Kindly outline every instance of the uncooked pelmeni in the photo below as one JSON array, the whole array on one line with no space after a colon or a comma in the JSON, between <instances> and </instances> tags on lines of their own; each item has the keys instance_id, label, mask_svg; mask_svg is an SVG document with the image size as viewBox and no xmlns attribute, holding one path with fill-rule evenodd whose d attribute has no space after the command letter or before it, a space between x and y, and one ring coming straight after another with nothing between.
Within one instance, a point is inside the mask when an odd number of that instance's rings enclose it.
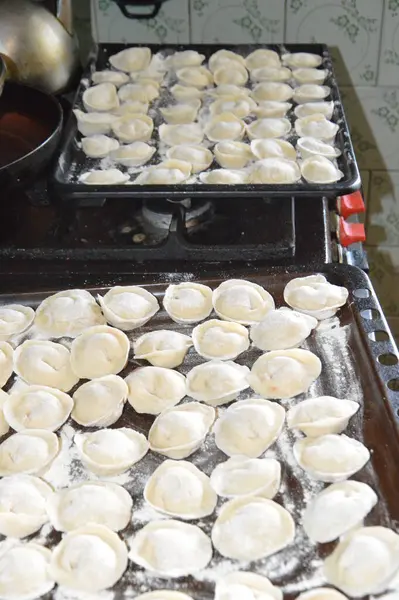
<instances>
[{"instance_id":1,"label":"uncooked pelmeni","mask_svg":"<svg viewBox=\"0 0 399 600\"><path fill-rule=\"evenodd\" d=\"M114 116L115 114L114 121L119 117L130 114L147 114L149 109L149 102L141 102L137 100L128 100L119 106L118 109L114 110L113 112Z\"/></svg>"},{"instance_id":2,"label":"uncooked pelmeni","mask_svg":"<svg viewBox=\"0 0 399 600\"><path fill-rule=\"evenodd\" d=\"M190 102L184 103L168 106L164 108L160 108L160 111L165 121L169 124L177 124L192 123L197 117L199 109L201 105L201 101L199 99L195 99Z\"/></svg>"},{"instance_id":3,"label":"uncooked pelmeni","mask_svg":"<svg viewBox=\"0 0 399 600\"><path fill-rule=\"evenodd\" d=\"M128 386L128 402L135 410L138 413L157 415L166 409L175 406L183 399L186 394L186 378L180 373L168 368L152 366L148 366L135 369L129 374L125 380Z\"/></svg>"},{"instance_id":4,"label":"uncooked pelmeni","mask_svg":"<svg viewBox=\"0 0 399 600\"><path fill-rule=\"evenodd\" d=\"M33 385L40 385L57 388L67 393L79 380L79 376L72 371L71 364L71 355L68 349L61 344L49 341L39 340L27 340L16 349L14 356L14 371L27 383Z\"/></svg>"},{"instance_id":5,"label":"uncooked pelmeni","mask_svg":"<svg viewBox=\"0 0 399 600\"><path fill-rule=\"evenodd\" d=\"M347 600L346 596L335 590L331 588L321 587L319 588L315 588L306 592L301 593L295 600Z\"/></svg>"},{"instance_id":6,"label":"uncooked pelmeni","mask_svg":"<svg viewBox=\"0 0 399 600\"><path fill-rule=\"evenodd\" d=\"M327 184L334 183L344 177L344 173L337 168L327 157L315 155L305 159L301 165L301 172L304 179L310 183Z\"/></svg>"},{"instance_id":7,"label":"uncooked pelmeni","mask_svg":"<svg viewBox=\"0 0 399 600\"><path fill-rule=\"evenodd\" d=\"M282 56L283 63L293 68L315 68L321 65L323 60L320 55L304 52L297 52L293 53L287 53Z\"/></svg>"},{"instance_id":8,"label":"uncooked pelmeni","mask_svg":"<svg viewBox=\"0 0 399 600\"><path fill-rule=\"evenodd\" d=\"M273 157L287 159L292 161L296 161L296 151L292 144L284 140L269 138L271 139L254 139L251 143L251 150L253 155L260 160Z\"/></svg>"},{"instance_id":9,"label":"uncooked pelmeni","mask_svg":"<svg viewBox=\"0 0 399 600\"><path fill-rule=\"evenodd\" d=\"M222 67L226 69L234 69L238 66L236 65L245 66L245 59L239 54L229 50L222 49L212 54L209 60L209 69L214 73L218 69Z\"/></svg>"},{"instance_id":10,"label":"uncooked pelmeni","mask_svg":"<svg viewBox=\"0 0 399 600\"><path fill-rule=\"evenodd\" d=\"M205 55L193 50L186 50L173 53L167 60L168 64L175 70L183 67L197 66L201 65L205 58Z\"/></svg>"},{"instance_id":11,"label":"uncooked pelmeni","mask_svg":"<svg viewBox=\"0 0 399 600\"><path fill-rule=\"evenodd\" d=\"M213 88L207 90L206 94L212 98L221 99L237 100L250 97L251 91L249 88L241 87L231 84L223 84Z\"/></svg>"},{"instance_id":12,"label":"uncooked pelmeni","mask_svg":"<svg viewBox=\"0 0 399 600\"><path fill-rule=\"evenodd\" d=\"M200 173L199 177L201 182L203 183L212 185L217 184L228 185L243 184L247 182L247 173L243 170L214 169L210 171L205 173Z\"/></svg>"},{"instance_id":13,"label":"uncooked pelmeni","mask_svg":"<svg viewBox=\"0 0 399 600\"><path fill-rule=\"evenodd\" d=\"M248 73L245 67L238 63L230 64L226 66L221 66L215 70L213 75L214 79L215 85L219 85L230 84L240 86L244 86L248 80Z\"/></svg>"},{"instance_id":14,"label":"uncooked pelmeni","mask_svg":"<svg viewBox=\"0 0 399 600\"><path fill-rule=\"evenodd\" d=\"M256 162L253 167L250 174L250 182L257 184L284 184L291 184L297 182L301 177L301 172L296 162L278 157L271 157Z\"/></svg>"},{"instance_id":15,"label":"uncooked pelmeni","mask_svg":"<svg viewBox=\"0 0 399 600\"><path fill-rule=\"evenodd\" d=\"M278 587L274 586L268 578L254 573L243 571L233 571L217 579L215 591L215 600L244 600L244 598L258 600L282 600L283 596L282 592Z\"/></svg>"},{"instance_id":16,"label":"uncooked pelmeni","mask_svg":"<svg viewBox=\"0 0 399 600\"><path fill-rule=\"evenodd\" d=\"M91 379L118 373L125 367L128 357L130 345L129 339L123 332L115 328L104 325L89 328L73 340L71 347L71 364L73 372L80 378Z\"/></svg>"},{"instance_id":17,"label":"uncooked pelmeni","mask_svg":"<svg viewBox=\"0 0 399 600\"><path fill-rule=\"evenodd\" d=\"M201 99L204 94L204 91L198 88L191 86L187 86L179 84L176 84L170 88L170 92L177 100L181 102L185 102L190 101L194 99Z\"/></svg>"},{"instance_id":18,"label":"uncooked pelmeni","mask_svg":"<svg viewBox=\"0 0 399 600\"><path fill-rule=\"evenodd\" d=\"M268 81L281 82L288 81L292 75L291 70L285 67L275 67L266 66L262 67L259 67L251 71L251 81Z\"/></svg>"},{"instance_id":19,"label":"uncooked pelmeni","mask_svg":"<svg viewBox=\"0 0 399 600\"><path fill-rule=\"evenodd\" d=\"M128 558L128 553L126 545L115 532L105 526L93 524L87 524L66 534L58 545L53 550L50 566L50 574L59 586L74 590L91 593L95 593L111 587L121 578L127 566Z\"/></svg>"},{"instance_id":20,"label":"uncooked pelmeni","mask_svg":"<svg viewBox=\"0 0 399 600\"><path fill-rule=\"evenodd\" d=\"M190 174L191 169L191 165L185 161L169 160L170 161L165 161L149 168L138 175L134 182L135 185L172 185L181 183L187 180ZM169 166L168 166L164 163L169 163Z\"/></svg>"},{"instance_id":21,"label":"uncooked pelmeni","mask_svg":"<svg viewBox=\"0 0 399 600\"><path fill-rule=\"evenodd\" d=\"M99 134L106 134L110 133L112 124L117 118L116 114L97 112L86 113L78 109L74 109L73 112L77 121L77 127L80 133L85 136L89 136Z\"/></svg>"},{"instance_id":22,"label":"uncooked pelmeni","mask_svg":"<svg viewBox=\"0 0 399 600\"><path fill-rule=\"evenodd\" d=\"M293 542L295 533L295 524L288 511L272 500L254 497L232 499L223 505L212 529L212 543L223 557L248 562L267 557L277 552Z\"/></svg>"},{"instance_id":23,"label":"uncooked pelmeni","mask_svg":"<svg viewBox=\"0 0 399 600\"><path fill-rule=\"evenodd\" d=\"M397 573L399 566L399 535L387 527L376 526L359 528L347 534L338 544L332 554L325 559L324 566L324 573L328 582L352 597L361 597L371 594L378 594L387 590L391 581Z\"/></svg>"},{"instance_id":24,"label":"uncooked pelmeni","mask_svg":"<svg viewBox=\"0 0 399 600\"><path fill-rule=\"evenodd\" d=\"M235 403L226 410L216 422L214 428L216 446L229 456L240 455L256 458L262 455L276 440L281 432L285 417L285 410L277 403L262 399L250 398Z\"/></svg>"},{"instance_id":25,"label":"uncooked pelmeni","mask_svg":"<svg viewBox=\"0 0 399 600\"><path fill-rule=\"evenodd\" d=\"M81 140L82 148L83 152L89 157L94 158L103 158L109 155L113 151L119 148L119 142L113 138L102 134L99 134L87 137L86 137Z\"/></svg>"},{"instance_id":26,"label":"uncooked pelmeni","mask_svg":"<svg viewBox=\"0 0 399 600\"><path fill-rule=\"evenodd\" d=\"M135 464L144 457L149 448L148 442L144 435L130 428L122 428L118 429L102 429L95 432L87 433L76 433L74 440L82 460L89 470L98 475L112 475L119 474L125 471Z\"/></svg>"},{"instance_id":27,"label":"uncooked pelmeni","mask_svg":"<svg viewBox=\"0 0 399 600\"><path fill-rule=\"evenodd\" d=\"M257 68L265 66L272 67L279 67L281 63L280 62L280 58L278 53L272 50L262 48L254 51L247 56L245 60L246 67L251 71Z\"/></svg>"},{"instance_id":28,"label":"uncooked pelmeni","mask_svg":"<svg viewBox=\"0 0 399 600\"><path fill-rule=\"evenodd\" d=\"M210 477L210 482L214 490L219 496L231 498L245 496L254 496L272 499L277 493L280 487L281 475L281 467L279 462L272 458L265 458L261 459L248 457L239 455L234 455L225 462L218 465L213 471Z\"/></svg>"},{"instance_id":29,"label":"uncooked pelmeni","mask_svg":"<svg viewBox=\"0 0 399 600\"><path fill-rule=\"evenodd\" d=\"M253 364L249 378L250 385L255 392L266 398L277 399L291 398L307 391L312 383L320 376L322 366L320 359L310 351L301 349L292 349L288 350L282 350L272 351L262 355Z\"/></svg>"},{"instance_id":30,"label":"uncooked pelmeni","mask_svg":"<svg viewBox=\"0 0 399 600\"><path fill-rule=\"evenodd\" d=\"M164 66L159 63L157 64L150 64L148 68L135 72L130 72L130 77L131 81L136 82L153 82L161 84L163 82L165 75L165 71Z\"/></svg>"},{"instance_id":31,"label":"uncooked pelmeni","mask_svg":"<svg viewBox=\"0 0 399 600\"><path fill-rule=\"evenodd\" d=\"M281 82L261 82L256 85L253 89L252 94L253 99L258 102L267 101L274 101L285 102L291 99L294 93L294 91L291 86L285 83Z\"/></svg>"},{"instance_id":32,"label":"uncooked pelmeni","mask_svg":"<svg viewBox=\"0 0 399 600\"><path fill-rule=\"evenodd\" d=\"M169 285L165 293L163 304L166 311L175 322L186 324L195 323L203 320L208 317L212 310L212 289L202 284L189 282L183 283Z\"/></svg>"},{"instance_id":33,"label":"uncooked pelmeni","mask_svg":"<svg viewBox=\"0 0 399 600\"><path fill-rule=\"evenodd\" d=\"M157 417L150 429L148 437L151 450L158 453L173 459L180 459L188 457L196 451L201 445L209 431L215 419L215 408L196 402L190 402L166 410Z\"/></svg>"},{"instance_id":34,"label":"uncooked pelmeni","mask_svg":"<svg viewBox=\"0 0 399 600\"><path fill-rule=\"evenodd\" d=\"M297 104L308 103L319 100L323 100L329 96L331 91L329 87L315 84L303 84L294 89L292 97Z\"/></svg>"},{"instance_id":35,"label":"uncooked pelmeni","mask_svg":"<svg viewBox=\"0 0 399 600\"><path fill-rule=\"evenodd\" d=\"M215 145L214 150L215 157L217 161L223 168L232 169L240 169L245 167L249 161L253 158L250 146L244 143L235 141L223 141L225 142L220 142Z\"/></svg>"},{"instance_id":36,"label":"uncooked pelmeni","mask_svg":"<svg viewBox=\"0 0 399 600\"><path fill-rule=\"evenodd\" d=\"M293 78L300 84L312 83L315 84L323 84L328 74L328 71L324 69L320 69L305 67L301 67L303 68L294 69L292 73Z\"/></svg>"},{"instance_id":37,"label":"uncooked pelmeni","mask_svg":"<svg viewBox=\"0 0 399 600\"><path fill-rule=\"evenodd\" d=\"M236 364L232 361L212 360L194 367L187 373L187 395L197 400L216 407L227 403L237 398L238 394L249 387L247 379L249 372L249 368L245 366Z\"/></svg>"},{"instance_id":38,"label":"uncooked pelmeni","mask_svg":"<svg viewBox=\"0 0 399 600\"><path fill-rule=\"evenodd\" d=\"M158 129L160 140L169 146L174 146L184 144L192 145L193 144L201 144L204 136L200 123L190 123L188 124L180 124L176 125L168 124L161 124Z\"/></svg>"},{"instance_id":39,"label":"uncooked pelmeni","mask_svg":"<svg viewBox=\"0 0 399 600\"><path fill-rule=\"evenodd\" d=\"M125 381L120 377L116 375L109 375L91 380L85 383L78 388L73 395L74 406L71 415L72 419L81 425L89 427L108 427L117 421L122 414L128 393L128 387Z\"/></svg>"},{"instance_id":40,"label":"uncooked pelmeni","mask_svg":"<svg viewBox=\"0 0 399 600\"><path fill-rule=\"evenodd\" d=\"M119 141L128 144L137 141L147 142L151 138L154 125L152 119L145 114L127 113L115 120L112 124L112 130Z\"/></svg>"},{"instance_id":41,"label":"uncooked pelmeni","mask_svg":"<svg viewBox=\"0 0 399 600\"><path fill-rule=\"evenodd\" d=\"M129 174L125 173L115 168L101 170L103 169L89 171L84 173L79 177L79 181L87 185L123 185L127 183L130 179Z\"/></svg>"},{"instance_id":42,"label":"uncooked pelmeni","mask_svg":"<svg viewBox=\"0 0 399 600\"><path fill-rule=\"evenodd\" d=\"M212 558L212 546L210 540L199 527L171 519L150 522L137 532L130 542L129 559L156 575L162 577L175 578L190 575L205 568Z\"/></svg>"},{"instance_id":43,"label":"uncooked pelmeni","mask_svg":"<svg viewBox=\"0 0 399 600\"><path fill-rule=\"evenodd\" d=\"M129 76L125 73L118 71L108 69L108 70L95 71L91 77L93 84L107 83L111 83L118 87L125 84L129 82Z\"/></svg>"},{"instance_id":44,"label":"uncooked pelmeni","mask_svg":"<svg viewBox=\"0 0 399 600\"><path fill-rule=\"evenodd\" d=\"M111 112L119 107L119 100L117 90L114 84L110 83L101 83L85 90L82 96L82 101L87 112Z\"/></svg>"},{"instance_id":45,"label":"uncooked pelmeni","mask_svg":"<svg viewBox=\"0 0 399 600\"><path fill-rule=\"evenodd\" d=\"M152 54L150 48L146 47L134 47L132 48L128 48L117 53L109 57L110 64L116 69L126 72L139 71L147 68L150 63Z\"/></svg>"},{"instance_id":46,"label":"uncooked pelmeni","mask_svg":"<svg viewBox=\"0 0 399 600\"><path fill-rule=\"evenodd\" d=\"M0 340L5 341L11 337L19 334L27 330L31 325L34 319L35 313L33 309L27 306L15 304L6 305L0 306Z\"/></svg>"},{"instance_id":47,"label":"uncooked pelmeni","mask_svg":"<svg viewBox=\"0 0 399 600\"><path fill-rule=\"evenodd\" d=\"M320 320L334 316L340 307L346 303L348 296L348 290L343 287L330 284L322 274L296 278L288 282L284 290L284 299L286 303L294 309L314 317Z\"/></svg>"},{"instance_id":48,"label":"uncooked pelmeni","mask_svg":"<svg viewBox=\"0 0 399 600\"><path fill-rule=\"evenodd\" d=\"M322 543L330 542L342 536L352 529L362 524L363 520L376 504L379 499L370 486L364 483L349 480L343 482L332 484L308 502L302 518L302 522L305 532L313 542Z\"/></svg>"},{"instance_id":49,"label":"uncooked pelmeni","mask_svg":"<svg viewBox=\"0 0 399 600\"><path fill-rule=\"evenodd\" d=\"M48 521L47 504L53 494L51 487L40 478L27 475L14 475L0 480L0 534L6 536L14 538L22 538L30 535L36 532Z\"/></svg>"},{"instance_id":50,"label":"uncooked pelmeni","mask_svg":"<svg viewBox=\"0 0 399 600\"><path fill-rule=\"evenodd\" d=\"M333 160L341 154L341 150L322 140L311 137L300 137L297 142L297 148L300 153L302 158L305 159L317 156L322 156L331 160Z\"/></svg>"},{"instance_id":51,"label":"uncooked pelmeni","mask_svg":"<svg viewBox=\"0 0 399 600\"><path fill-rule=\"evenodd\" d=\"M211 103L209 107L210 114L213 116L219 114L227 112L234 114L238 118L242 119L248 116L257 106L255 101L249 97L243 97L235 98L223 97Z\"/></svg>"},{"instance_id":52,"label":"uncooked pelmeni","mask_svg":"<svg viewBox=\"0 0 399 600\"><path fill-rule=\"evenodd\" d=\"M25 429L44 429L48 431L56 431L63 425L68 418L72 410L74 404L72 398L67 394L57 389L45 386L33 385L25 388L18 392L11 393L3 406L4 416L11 427L16 431L21 431Z\"/></svg>"},{"instance_id":53,"label":"uncooked pelmeni","mask_svg":"<svg viewBox=\"0 0 399 600\"><path fill-rule=\"evenodd\" d=\"M96 325L104 324L105 320L100 308L91 294L85 290L74 289L59 292L46 298L37 309L34 323L36 328L42 333L51 337L75 337L87 328Z\"/></svg>"},{"instance_id":54,"label":"uncooked pelmeni","mask_svg":"<svg viewBox=\"0 0 399 600\"><path fill-rule=\"evenodd\" d=\"M332 101L322 102L312 102L301 104L295 107L294 112L296 117L301 118L311 115L316 114L320 114L324 115L327 119L331 119L334 111L334 102Z\"/></svg>"},{"instance_id":55,"label":"uncooked pelmeni","mask_svg":"<svg viewBox=\"0 0 399 600\"><path fill-rule=\"evenodd\" d=\"M47 510L51 524L58 531L69 532L90 522L107 527L113 531L119 531L125 529L130 521L132 510L132 499L129 493L121 486L114 483L97 481L89 481L59 490L52 495L48 502Z\"/></svg>"},{"instance_id":56,"label":"uncooked pelmeni","mask_svg":"<svg viewBox=\"0 0 399 600\"><path fill-rule=\"evenodd\" d=\"M50 550L39 544L32 542L25 543L15 540L7 540L0 543L0 597L4 600L34 600L42 597L51 591L55 584L54 580L49 573L49 566L52 554Z\"/></svg>"},{"instance_id":57,"label":"uncooked pelmeni","mask_svg":"<svg viewBox=\"0 0 399 600\"><path fill-rule=\"evenodd\" d=\"M129 331L141 326L150 320L156 313L159 309L158 302L154 295L149 292L144 288L137 286L114 286L103 297L98 295L98 300L102 308L104 314L108 322L112 325L124 331Z\"/></svg>"},{"instance_id":58,"label":"uncooked pelmeni","mask_svg":"<svg viewBox=\"0 0 399 600\"><path fill-rule=\"evenodd\" d=\"M47 469L58 453L60 445L58 437L52 432L44 430L35 430L31 429L13 434L0 444L0 477L21 473L30 474L39 474L43 472Z\"/></svg>"},{"instance_id":59,"label":"uncooked pelmeni","mask_svg":"<svg viewBox=\"0 0 399 600\"><path fill-rule=\"evenodd\" d=\"M7 382L11 375L14 369L13 363L14 359L14 351L11 345L4 341L0 341L0 388L4 386Z\"/></svg>"},{"instance_id":60,"label":"uncooked pelmeni","mask_svg":"<svg viewBox=\"0 0 399 600\"><path fill-rule=\"evenodd\" d=\"M211 72L207 68L203 66L198 66L196 67L191 66L187 67L184 67L176 71L176 75L179 81L184 85L195 87L200 89L212 85L213 81L213 77Z\"/></svg>"},{"instance_id":61,"label":"uncooked pelmeni","mask_svg":"<svg viewBox=\"0 0 399 600\"><path fill-rule=\"evenodd\" d=\"M262 320L269 310L274 309L274 301L272 297L264 288L257 284L245 280L235 279L231 279L220 284L213 292L213 304L216 314L222 319L229 321L235 321L244 325L250 325Z\"/></svg>"},{"instance_id":62,"label":"uncooked pelmeni","mask_svg":"<svg viewBox=\"0 0 399 600\"><path fill-rule=\"evenodd\" d=\"M259 118L280 118L285 117L292 105L291 103L278 101L274 100L267 100L263 101L260 101L257 107L253 109L254 114Z\"/></svg>"},{"instance_id":63,"label":"uncooked pelmeni","mask_svg":"<svg viewBox=\"0 0 399 600\"><path fill-rule=\"evenodd\" d=\"M270 310L262 321L251 327L250 335L254 345L264 351L283 350L298 347L306 340L318 323L317 319L289 309Z\"/></svg>"},{"instance_id":64,"label":"uncooked pelmeni","mask_svg":"<svg viewBox=\"0 0 399 600\"><path fill-rule=\"evenodd\" d=\"M3 408L4 404L8 398L8 394L2 390L0 388L0 437L8 433L9 429L9 425L6 420L4 416Z\"/></svg>"},{"instance_id":65,"label":"uncooked pelmeni","mask_svg":"<svg viewBox=\"0 0 399 600\"><path fill-rule=\"evenodd\" d=\"M305 117L297 119L295 125L295 129L298 136L303 137L311 137L319 140L332 141L335 137L339 129L338 125L329 121L323 114L312 114Z\"/></svg>"},{"instance_id":66,"label":"uncooked pelmeni","mask_svg":"<svg viewBox=\"0 0 399 600\"><path fill-rule=\"evenodd\" d=\"M313 479L326 482L338 482L347 479L362 468L368 461L370 457L370 451L360 442L343 434L327 434L322 436L313 438L305 438L297 440L293 447L294 456L300 467L306 471Z\"/></svg>"},{"instance_id":67,"label":"uncooked pelmeni","mask_svg":"<svg viewBox=\"0 0 399 600\"><path fill-rule=\"evenodd\" d=\"M287 414L287 424L290 429L298 429L304 433L307 437L315 437L331 433L341 433L347 426L350 418L359 410L360 406L357 402L345 399L340 399L329 396L318 397L307 399L290 408Z\"/></svg>"},{"instance_id":68,"label":"uncooked pelmeni","mask_svg":"<svg viewBox=\"0 0 399 600\"><path fill-rule=\"evenodd\" d=\"M191 337L171 330L157 330L141 335L134 343L134 359L146 360L153 366L172 369L182 364L189 349L193 344Z\"/></svg>"},{"instance_id":69,"label":"uncooked pelmeni","mask_svg":"<svg viewBox=\"0 0 399 600\"><path fill-rule=\"evenodd\" d=\"M214 116L205 127L205 134L208 139L213 142L218 142L232 140L239 140L244 136L245 130L245 123L233 114L228 112L224 113L221 113Z\"/></svg>"},{"instance_id":70,"label":"uncooked pelmeni","mask_svg":"<svg viewBox=\"0 0 399 600\"><path fill-rule=\"evenodd\" d=\"M258 119L249 124L246 129L248 137L252 140L255 139L280 138L288 134L291 129L291 124L289 120L285 118L264 118L262 119Z\"/></svg>"},{"instance_id":71,"label":"uncooked pelmeni","mask_svg":"<svg viewBox=\"0 0 399 600\"><path fill-rule=\"evenodd\" d=\"M136 596L135 600L193 600L193 598L184 593L176 591L170 590L166 590L161 589L156 591L149 592Z\"/></svg>"},{"instance_id":72,"label":"uncooked pelmeni","mask_svg":"<svg viewBox=\"0 0 399 600\"><path fill-rule=\"evenodd\" d=\"M119 146L110 152L111 158L121 165L128 167L137 167L143 165L149 161L156 151L156 149L144 142L138 141L125 145Z\"/></svg>"},{"instance_id":73,"label":"uncooked pelmeni","mask_svg":"<svg viewBox=\"0 0 399 600\"><path fill-rule=\"evenodd\" d=\"M197 173L207 169L211 164L213 160L213 155L211 151L200 144L196 145L187 145L183 144L168 148L166 154L168 158L183 161L190 163L192 172Z\"/></svg>"},{"instance_id":74,"label":"uncooked pelmeni","mask_svg":"<svg viewBox=\"0 0 399 600\"><path fill-rule=\"evenodd\" d=\"M144 498L155 509L170 516L187 520L203 518L213 513L217 502L217 496L210 484L209 478L194 465L186 461L165 460L154 472L147 482L144 491Z\"/></svg>"},{"instance_id":75,"label":"uncooked pelmeni","mask_svg":"<svg viewBox=\"0 0 399 600\"><path fill-rule=\"evenodd\" d=\"M247 329L241 324L230 321L223 321L215 319L211 319L195 327L192 332L192 337L195 349L199 355L209 360L215 359L224 360L229 360L234 359L249 348L249 338Z\"/></svg>"}]
</instances>

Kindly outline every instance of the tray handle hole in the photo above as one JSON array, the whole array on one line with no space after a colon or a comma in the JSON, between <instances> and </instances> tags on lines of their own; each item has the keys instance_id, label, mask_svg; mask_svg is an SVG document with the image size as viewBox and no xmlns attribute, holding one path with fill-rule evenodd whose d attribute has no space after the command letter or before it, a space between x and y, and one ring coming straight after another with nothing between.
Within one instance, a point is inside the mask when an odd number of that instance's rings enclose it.
<instances>
[{"instance_id":1,"label":"tray handle hole","mask_svg":"<svg viewBox=\"0 0 399 600\"><path fill-rule=\"evenodd\" d=\"M378 310L374 309L365 309L361 311L360 314L364 319L371 320L375 320L379 318L380 316L380 314Z\"/></svg>"},{"instance_id":2,"label":"tray handle hole","mask_svg":"<svg viewBox=\"0 0 399 600\"><path fill-rule=\"evenodd\" d=\"M371 341L377 342L388 341L389 339L389 335L386 331L382 330L376 330L378 331L373 331L369 332L368 336Z\"/></svg>"},{"instance_id":3,"label":"tray handle hole","mask_svg":"<svg viewBox=\"0 0 399 600\"><path fill-rule=\"evenodd\" d=\"M395 354L391 353L385 353L378 356L377 359L379 363L385 366L392 366L397 364L399 360L397 356Z\"/></svg>"},{"instance_id":4,"label":"tray handle hole","mask_svg":"<svg viewBox=\"0 0 399 600\"><path fill-rule=\"evenodd\" d=\"M392 378L394 379L390 379L387 383L387 385L389 389L395 392L399 392L399 378Z\"/></svg>"},{"instance_id":5,"label":"tray handle hole","mask_svg":"<svg viewBox=\"0 0 399 600\"><path fill-rule=\"evenodd\" d=\"M366 288L358 288L353 291L353 294L355 297L360 299L367 298L370 296L370 290Z\"/></svg>"}]
</instances>

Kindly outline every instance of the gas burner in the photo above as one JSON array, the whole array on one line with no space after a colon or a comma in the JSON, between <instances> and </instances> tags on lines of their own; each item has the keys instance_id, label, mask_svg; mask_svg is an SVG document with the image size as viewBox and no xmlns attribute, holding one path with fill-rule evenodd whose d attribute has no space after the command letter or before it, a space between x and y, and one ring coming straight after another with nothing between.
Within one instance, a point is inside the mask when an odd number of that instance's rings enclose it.
<instances>
[{"instance_id":1,"label":"gas burner","mask_svg":"<svg viewBox=\"0 0 399 600\"><path fill-rule=\"evenodd\" d=\"M184 223L186 231L194 231L213 220L214 212L214 207L211 201L203 200L195 200L187 199L177 202L169 200L154 200L144 200L141 210L141 219L145 228L157 230L169 230L173 215L178 211L178 206L182 207L184 216Z\"/></svg>"}]
</instances>

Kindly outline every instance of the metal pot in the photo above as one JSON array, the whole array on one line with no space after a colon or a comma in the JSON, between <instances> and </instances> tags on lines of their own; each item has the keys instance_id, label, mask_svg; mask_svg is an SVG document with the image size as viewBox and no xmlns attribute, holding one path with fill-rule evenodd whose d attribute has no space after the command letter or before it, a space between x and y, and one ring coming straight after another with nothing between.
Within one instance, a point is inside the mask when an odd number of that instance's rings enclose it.
<instances>
[{"instance_id":1,"label":"metal pot","mask_svg":"<svg viewBox=\"0 0 399 600\"><path fill-rule=\"evenodd\" d=\"M77 42L72 33L72 19L71 0L57 0L56 17L40 3L30 0L0 0L0 52L5 60L8 72L8 77L15 80L50 93L59 93L75 83L76 75L80 66Z\"/></svg>"}]
</instances>

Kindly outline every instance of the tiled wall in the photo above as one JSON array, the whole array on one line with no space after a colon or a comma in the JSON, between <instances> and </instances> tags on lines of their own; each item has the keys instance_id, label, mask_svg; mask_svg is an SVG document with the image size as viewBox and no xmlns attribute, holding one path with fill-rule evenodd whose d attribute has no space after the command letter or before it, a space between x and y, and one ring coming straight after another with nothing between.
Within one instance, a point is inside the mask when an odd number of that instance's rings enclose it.
<instances>
[{"instance_id":1,"label":"tiled wall","mask_svg":"<svg viewBox=\"0 0 399 600\"><path fill-rule=\"evenodd\" d=\"M91 7L94 35L99 41L156 42L210 42L229 43L308 42L325 42L331 47L354 142L357 158L361 168L368 211L366 219L371 275L393 330L399 338L399 0L168 0L156 18L149 21L130 21L122 16L117 6L110 0L92 0ZM88 16L88 0L77 0L79 20L84 21Z\"/></svg>"}]
</instances>

